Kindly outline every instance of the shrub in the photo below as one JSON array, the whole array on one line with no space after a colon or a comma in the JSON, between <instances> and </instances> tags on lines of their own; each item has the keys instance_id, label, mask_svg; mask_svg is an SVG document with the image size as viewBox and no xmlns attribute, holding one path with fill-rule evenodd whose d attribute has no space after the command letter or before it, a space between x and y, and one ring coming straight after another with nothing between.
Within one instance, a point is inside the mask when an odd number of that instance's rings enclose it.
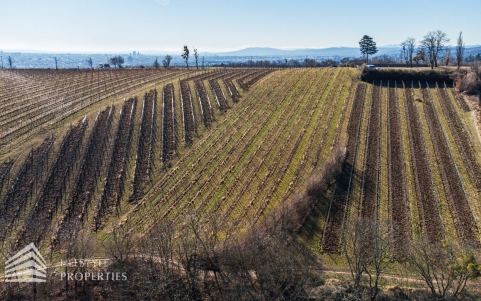
<instances>
[{"instance_id":1,"label":"shrub","mask_svg":"<svg viewBox=\"0 0 481 301\"><path fill-rule=\"evenodd\" d=\"M476 77L477 77L475 73L474 72L470 72L466 75L462 73L457 73L457 72L453 74L452 73L452 77L455 85L455 89L460 93L465 92L468 94L473 95L477 94L481 92L481 81L477 80Z\"/></svg>"},{"instance_id":2,"label":"shrub","mask_svg":"<svg viewBox=\"0 0 481 301\"><path fill-rule=\"evenodd\" d=\"M401 80L409 82L412 81L444 81L448 83L452 83L454 79L450 76L454 73L449 70L445 70L441 71L437 70L436 71L432 70L418 71L409 70L391 69L387 70L383 69L374 69L362 68L361 80L365 81L382 80Z\"/></svg>"},{"instance_id":3,"label":"shrub","mask_svg":"<svg viewBox=\"0 0 481 301\"><path fill-rule=\"evenodd\" d=\"M260 226L267 232L274 232L281 231L289 237L294 236L300 228L315 206L332 182L338 178L342 171L342 167L346 157L346 147L338 146L334 148L333 153L324 163L319 170L311 175L303 189L286 202L280 205L271 212L269 214Z\"/></svg>"}]
</instances>

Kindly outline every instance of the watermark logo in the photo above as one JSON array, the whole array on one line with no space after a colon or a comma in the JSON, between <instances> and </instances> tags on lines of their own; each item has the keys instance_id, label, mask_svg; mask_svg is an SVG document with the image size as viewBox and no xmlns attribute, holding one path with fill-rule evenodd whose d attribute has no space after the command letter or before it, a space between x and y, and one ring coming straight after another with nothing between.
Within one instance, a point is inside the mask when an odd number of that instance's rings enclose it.
<instances>
[{"instance_id":1,"label":"watermark logo","mask_svg":"<svg viewBox=\"0 0 481 301\"><path fill-rule=\"evenodd\" d=\"M45 260L33 243L31 243L13 256L5 262L5 282L46 282L47 272L47 264ZM63 268L64 270L60 274L60 280L75 281L127 281L127 273L118 271L105 271L105 268L109 268L107 262L111 259L79 259L76 258L65 261L61 260L59 264L53 264L49 266L52 268ZM75 269L71 273L69 269Z\"/></svg>"},{"instance_id":2,"label":"watermark logo","mask_svg":"<svg viewBox=\"0 0 481 301\"><path fill-rule=\"evenodd\" d=\"M46 282L46 270L47 268L45 260L33 243L31 243L6 261L5 277L5 282Z\"/></svg>"}]
</instances>

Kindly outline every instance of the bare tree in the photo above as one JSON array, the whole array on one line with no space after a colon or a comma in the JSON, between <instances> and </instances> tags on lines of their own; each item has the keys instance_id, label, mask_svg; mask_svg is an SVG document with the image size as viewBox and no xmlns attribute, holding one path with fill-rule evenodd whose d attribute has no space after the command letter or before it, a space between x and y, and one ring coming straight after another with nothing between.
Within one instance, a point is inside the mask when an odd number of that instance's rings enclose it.
<instances>
[{"instance_id":1,"label":"bare tree","mask_svg":"<svg viewBox=\"0 0 481 301\"><path fill-rule=\"evenodd\" d=\"M449 47L445 52L444 56L444 60L443 61L445 66L449 66L451 59L451 50Z\"/></svg>"},{"instance_id":2,"label":"bare tree","mask_svg":"<svg viewBox=\"0 0 481 301\"><path fill-rule=\"evenodd\" d=\"M110 64L114 65L117 68L122 68L122 64L124 63L124 59L123 57L119 55L120 56L114 56L109 59Z\"/></svg>"},{"instance_id":3,"label":"bare tree","mask_svg":"<svg viewBox=\"0 0 481 301\"><path fill-rule=\"evenodd\" d=\"M58 70L58 64L57 57L54 57L55 63L55 69Z\"/></svg>"},{"instance_id":4,"label":"bare tree","mask_svg":"<svg viewBox=\"0 0 481 301\"><path fill-rule=\"evenodd\" d=\"M73 223L65 227L67 228L65 230L60 236L59 239L61 242L61 247L64 252L64 258L65 262L62 262L66 274L68 273L71 266L71 262L77 257L78 259L76 246L78 241L80 232L77 230L81 228L77 223ZM67 295L69 294L69 290L70 286L67 277L65 277L65 290ZM78 267L73 265L74 270L73 273L75 273ZM76 282L75 287L76 289Z\"/></svg>"},{"instance_id":5,"label":"bare tree","mask_svg":"<svg viewBox=\"0 0 481 301\"><path fill-rule=\"evenodd\" d=\"M13 61L11 57L9 55L8 60L8 61L10 69L12 69L12 67Z\"/></svg>"},{"instance_id":6,"label":"bare tree","mask_svg":"<svg viewBox=\"0 0 481 301\"><path fill-rule=\"evenodd\" d=\"M456 62L458 71L459 71L461 64L462 64L465 50L465 44L463 38L462 33L461 31L457 40L456 53Z\"/></svg>"},{"instance_id":7,"label":"bare tree","mask_svg":"<svg viewBox=\"0 0 481 301\"><path fill-rule=\"evenodd\" d=\"M2 65L2 69L4 69L3 60L3 56L0 56L1 63Z\"/></svg>"},{"instance_id":8,"label":"bare tree","mask_svg":"<svg viewBox=\"0 0 481 301\"><path fill-rule=\"evenodd\" d=\"M202 58L202 69L206 68L205 67L204 62L204 55Z\"/></svg>"},{"instance_id":9,"label":"bare tree","mask_svg":"<svg viewBox=\"0 0 481 301\"><path fill-rule=\"evenodd\" d=\"M476 278L480 276L480 266L477 262L477 259L472 251L464 249L457 245L445 242L439 243L432 243L425 239L419 239L412 244L412 252L409 261L414 270L424 281L433 296L441 300L452 299L456 299L466 287L468 280Z\"/></svg>"},{"instance_id":10,"label":"bare tree","mask_svg":"<svg viewBox=\"0 0 481 301\"><path fill-rule=\"evenodd\" d=\"M420 43L420 47L422 47L424 52L427 56L427 58L432 69L434 68L435 64L434 58L435 40L434 36L431 34L427 34L424 38Z\"/></svg>"},{"instance_id":11,"label":"bare tree","mask_svg":"<svg viewBox=\"0 0 481 301\"><path fill-rule=\"evenodd\" d=\"M154 226L154 227L149 234L143 241L142 245L143 253L148 255L147 261L152 275L149 279L151 279L152 285L150 290L160 294L164 293L172 297L176 295L176 290L179 290L178 286L181 273L179 264L174 255L176 248L175 244L176 240L176 231L174 222L162 222Z\"/></svg>"},{"instance_id":12,"label":"bare tree","mask_svg":"<svg viewBox=\"0 0 481 301\"><path fill-rule=\"evenodd\" d=\"M90 259L95 252L96 248L95 243L92 237L85 232L85 230L79 230L75 235L75 240L73 240L73 249L71 255L71 257L75 263L74 268L79 270L83 274L87 273L87 268L88 262L84 261ZM82 282L83 286L84 292L86 288L86 280L84 277ZM75 289L77 286L77 282L75 282Z\"/></svg>"},{"instance_id":13,"label":"bare tree","mask_svg":"<svg viewBox=\"0 0 481 301\"><path fill-rule=\"evenodd\" d=\"M188 47L189 46L184 46L183 51L182 57L186 65L187 69L189 69L189 63L188 65L189 56L189 52L190 54Z\"/></svg>"},{"instance_id":14,"label":"bare tree","mask_svg":"<svg viewBox=\"0 0 481 301\"><path fill-rule=\"evenodd\" d=\"M471 68L471 72L474 74L475 80L476 81L478 81L480 77L479 78L480 68L480 63L479 61L475 61L471 63L470 64Z\"/></svg>"},{"instance_id":15,"label":"bare tree","mask_svg":"<svg viewBox=\"0 0 481 301\"><path fill-rule=\"evenodd\" d=\"M122 266L126 264L130 258L134 255L134 246L135 248L134 240L131 234L123 227L119 227L112 231L111 240L106 244L106 249L110 255L114 258L115 262Z\"/></svg>"},{"instance_id":16,"label":"bare tree","mask_svg":"<svg viewBox=\"0 0 481 301\"><path fill-rule=\"evenodd\" d=\"M405 61L409 61L410 66L412 69L413 55L414 51L416 42L415 38L411 37L408 37L402 44L406 49L406 54L408 59Z\"/></svg>"},{"instance_id":17,"label":"bare tree","mask_svg":"<svg viewBox=\"0 0 481 301\"><path fill-rule=\"evenodd\" d=\"M162 62L164 67L167 68L171 67L170 66L171 60L172 60L172 56L168 55L166 55Z\"/></svg>"},{"instance_id":18,"label":"bare tree","mask_svg":"<svg viewBox=\"0 0 481 301\"><path fill-rule=\"evenodd\" d=\"M91 57L90 57L86 59L86 61L90 68L93 69L93 61Z\"/></svg>"},{"instance_id":19,"label":"bare tree","mask_svg":"<svg viewBox=\"0 0 481 301\"><path fill-rule=\"evenodd\" d=\"M340 63L344 66L349 66L349 63L350 59L348 58L342 58L340 61Z\"/></svg>"},{"instance_id":20,"label":"bare tree","mask_svg":"<svg viewBox=\"0 0 481 301\"><path fill-rule=\"evenodd\" d=\"M303 65L306 67L307 67L308 59L309 61L307 54L306 57L303 61Z\"/></svg>"},{"instance_id":21,"label":"bare tree","mask_svg":"<svg viewBox=\"0 0 481 301\"><path fill-rule=\"evenodd\" d=\"M407 67L409 64L409 54L407 48L407 46L404 41L401 45L402 46L401 57L401 62L402 64L402 59L404 59L404 63L405 63Z\"/></svg>"},{"instance_id":22,"label":"bare tree","mask_svg":"<svg viewBox=\"0 0 481 301\"><path fill-rule=\"evenodd\" d=\"M195 59L196 69L199 69L198 60L198 58L199 56L196 48L194 48L194 55Z\"/></svg>"},{"instance_id":23,"label":"bare tree","mask_svg":"<svg viewBox=\"0 0 481 301\"><path fill-rule=\"evenodd\" d=\"M371 300L375 300L379 292L379 280L381 276L387 269L391 258L390 237L388 229L385 225L376 221L359 218L352 223L347 225L344 231L342 250L342 254L348 263L353 281L354 287L358 290L359 297L363 298L363 280L362 276L364 273L368 275L369 297Z\"/></svg>"},{"instance_id":24,"label":"bare tree","mask_svg":"<svg viewBox=\"0 0 481 301\"><path fill-rule=\"evenodd\" d=\"M158 61L158 60L157 56L153 64L153 67L158 68L160 67L160 65Z\"/></svg>"},{"instance_id":25,"label":"bare tree","mask_svg":"<svg viewBox=\"0 0 481 301\"><path fill-rule=\"evenodd\" d=\"M450 40L447 36L447 34L439 30L438 29L435 33L435 63L437 67L438 65L437 60L441 53L446 50L447 44Z\"/></svg>"},{"instance_id":26,"label":"bare tree","mask_svg":"<svg viewBox=\"0 0 481 301\"><path fill-rule=\"evenodd\" d=\"M438 67L438 61L439 55L443 52L445 48L447 43L449 42L449 38L447 38L447 34L440 30L435 31L431 31L426 34L423 39L420 43L421 46L425 51L428 57L432 70L434 67Z\"/></svg>"},{"instance_id":27,"label":"bare tree","mask_svg":"<svg viewBox=\"0 0 481 301\"><path fill-rule=\"evenodd\" d=\"M379 292L379 281L381 276L387 269L392 258L390 237L392 237L387 225L381 222L374 221L369 223L368 226L371 238L371 246L369 250L370 262L366 269L369 279L370 297L372 301L375 300Z\"/></svg>"},{"instance_id":28,"label":"bare tree","mask_svg":"<svg viewBox=\"0 0 481 301\"><path fill-rule=\"evenodd\" d=\"M290 58L289 65L295 67L299 67L301 66L301 62L299 60L291 59ZM252 65L252 60L251 63Z\"/></svg>"},{"instance_id":29,"label":"bare tree","mask_svg":"<svg viewBox=\"0 0 481 301\"><path fill-rule=\"evenodd\" d=\"M367 240L369 234L364 231L368 229L364 227L365 221L361 220L357 220L352 224L348 224L346 227L343 239L342 249L343 255L349 266L355 289L361 287L362 275L369 261L366 253L369 243Z\"/></svg>"},{"instance_id":30,"label":"bare tree","mask_svg":"<svg viewBox=\"0 0 481 301\"><path fill-rule=\"evenodd\" d=\"M413 61L415 61L418 67L420 61L424 62L425 60L425 52L421 49L419 50L418 50L416 54L413 58Z\"/></svg>"}]
</instances>

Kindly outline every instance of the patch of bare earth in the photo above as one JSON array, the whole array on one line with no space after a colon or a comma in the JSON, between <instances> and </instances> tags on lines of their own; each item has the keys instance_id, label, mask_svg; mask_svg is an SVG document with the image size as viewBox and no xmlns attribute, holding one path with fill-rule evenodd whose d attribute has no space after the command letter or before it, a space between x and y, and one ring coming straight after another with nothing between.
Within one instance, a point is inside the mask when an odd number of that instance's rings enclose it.
<instances>
[{"instance_id":1,"label":"patch of bare earth","mask_svg":"<svg viewBox=\"0 0 481 301\"><path fill-rule=\"evenodd\" d=\"M471 110L471 115L476 125L476 130L478 137L478 138L481 142L481 133L480 135L481 129L481 113L480 100L479 95L469 95L463 94L463 96L469 106Z\"/></svg>"}]
</instances>

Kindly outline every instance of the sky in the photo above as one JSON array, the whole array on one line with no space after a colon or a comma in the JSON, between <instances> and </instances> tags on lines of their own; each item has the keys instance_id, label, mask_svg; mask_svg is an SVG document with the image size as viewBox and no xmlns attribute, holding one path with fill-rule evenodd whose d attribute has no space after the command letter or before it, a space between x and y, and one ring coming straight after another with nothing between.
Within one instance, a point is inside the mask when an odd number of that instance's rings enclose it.
<instances>
[{"instance_id":1,"label":"sky","mask_svg":"<svg viewBox=\"0 0 481 301\"><path fill-rule=\"evenodd\" d=\"M373 37L378 46L399 44L408 36L415 37L419 41L428 31L440 29L447 33L453 46L461 30L467 45L481 44L481 0L334 0L330 1L322 0L29 0L1 0L0 5L0 51L30 51L68 53L97 53L167 51L181 51L184 44L196 48L202 53L237 50L248 47L301 48L358 47L358 42L365 33Z\"/></svg>"}]
</instances>

